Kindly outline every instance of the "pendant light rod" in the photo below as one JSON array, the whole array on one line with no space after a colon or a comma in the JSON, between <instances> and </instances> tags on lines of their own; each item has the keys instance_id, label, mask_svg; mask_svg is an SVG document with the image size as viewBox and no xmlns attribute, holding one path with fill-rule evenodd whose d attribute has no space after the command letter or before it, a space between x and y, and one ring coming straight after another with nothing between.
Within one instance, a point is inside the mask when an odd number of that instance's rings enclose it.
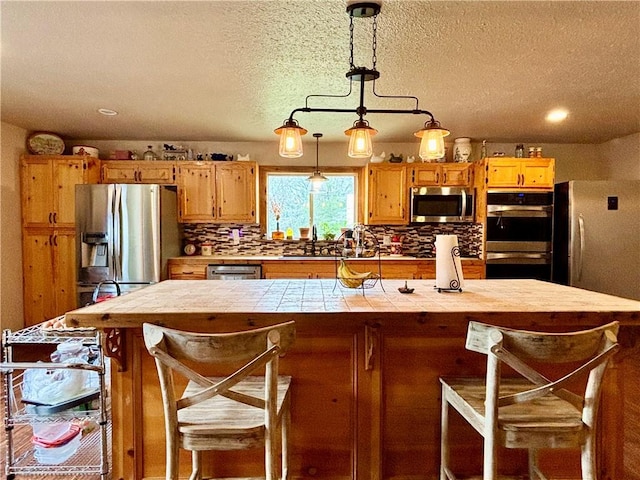
<instances>
[{"instance_id":1,"label":"pendant light rod","mask_svg":"<svg viewBox=\"0 0 640 480\"><path fill-rule=\"evenodd\" d=\"M319 172L319 139L324 135L321 133L313 133L313 137L316 138L316 171Z\"/></svg>"},{"instance_id":2,"label":"pendant light rod","mask_svg":"<svg viewBox=\"0 0 640 480\"><path fill-rule=\"evenodd\" d=\"M288 121L294 121L294 115L298 112L312 113L316 112L333 113L354 113L359 114L359 108L355 109L318 108L312 107L301 107L293 110L289 116ZM397 114L404 114L427 115L429 116L431 120L436 120L430 111L424 110L410 110L388 109L365 109L364 116L368 113Z\"/></svg>"}]
</instances>

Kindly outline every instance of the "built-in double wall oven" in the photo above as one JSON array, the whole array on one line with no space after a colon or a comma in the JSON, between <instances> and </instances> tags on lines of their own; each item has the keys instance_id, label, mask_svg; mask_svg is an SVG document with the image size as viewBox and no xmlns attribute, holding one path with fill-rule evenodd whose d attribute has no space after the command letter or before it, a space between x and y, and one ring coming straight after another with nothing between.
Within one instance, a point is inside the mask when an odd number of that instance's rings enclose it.
<instances>
[{"instance_id":1,"label":"built-in double wall oven","mask_svg":"<svg viewBox=\"0 0 640 480\"><path fill-rule=\"evenodd\" d=\"M543 280L551 280L553 197L553 192L521 192L489 191L487 195L486 246L486 278L531 278Z\"/></svg>"}]
</instances>

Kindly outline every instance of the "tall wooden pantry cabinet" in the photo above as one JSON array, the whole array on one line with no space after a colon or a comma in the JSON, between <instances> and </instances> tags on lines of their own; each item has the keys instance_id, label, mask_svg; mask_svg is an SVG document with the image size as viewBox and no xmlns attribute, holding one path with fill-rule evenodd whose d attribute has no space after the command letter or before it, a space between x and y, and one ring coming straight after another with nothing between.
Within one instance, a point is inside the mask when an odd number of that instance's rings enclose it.
<instances>
[{"instance_id":1,"label":"tall wooden pantry cabinet","mask_svg":"<svg viewBox=\"0 0 640 480\"><path fill-rule=\"evenodd\" d=\"M23 242L23 288L25 325L32 325L57 316L76 308L75 211L75 184L98 183L100 174L99 159L87 156L37 155L22 155L21 160L21 182Z\"/></svg>"}]
</instances>

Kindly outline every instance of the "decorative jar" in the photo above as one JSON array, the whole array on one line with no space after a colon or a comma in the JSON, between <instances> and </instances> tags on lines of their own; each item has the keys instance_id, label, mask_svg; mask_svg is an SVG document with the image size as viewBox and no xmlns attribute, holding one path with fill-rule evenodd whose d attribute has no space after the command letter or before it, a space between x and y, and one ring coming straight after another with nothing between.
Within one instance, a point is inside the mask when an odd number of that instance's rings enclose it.
<instances>
[{"instance_id":1,"label":"decorative jar","mask_svg":"<svg viewBox=\"0 0 640 480\"><path fill-rule=\"evenodd\" d=\"M454 140L453 153L453 162L465 163L470 161L471 153L472 152L471 139L467 137L459 137Z\"/></svg>"}]
</instances>

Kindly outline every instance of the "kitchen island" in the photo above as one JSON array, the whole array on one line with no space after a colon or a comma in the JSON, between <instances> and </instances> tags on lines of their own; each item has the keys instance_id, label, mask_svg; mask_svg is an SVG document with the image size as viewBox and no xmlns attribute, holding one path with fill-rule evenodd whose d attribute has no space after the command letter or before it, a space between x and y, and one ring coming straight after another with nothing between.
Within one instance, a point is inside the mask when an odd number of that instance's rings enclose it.
<instances>
[{"instance_id":1,"label":"kitchen island","mask_svg":"<svg viewBox=\"0 0 640 480\"><path fill-rule=\"evenodd\" d=\"M463 292L436 292L430 280L408 280L415 293L401 295L402 280L386 280L367 290L341 288L334 280L166 281L118 298L67 313L67 326L102 328L107 334L107 349L118 359L121 371L112 371L114 479L164 478L164 431L159 387L154 362L145 349L141 334L142 322L154 322L175 328L205 332L246 329L295 319L298 339L281 363L282 371L293 376L291 455L291 478L372 479L392 478L437 479L439 464L440 396L439 375L483 375L484 357L464 349L464 340L469 319L516 328L561 331L587 328L617 320L621 323L620 341L623 347L605 376L599 448L601 479L640 480L638 466L629 460L640 448L635 431L640 423L631 412L637 412L637 378L630 375L638 370L638 334L640 330L640 302L534 280L466 280ZM481 464L481 442L460 420L454 418L455 445L452 458L460 458L459 472L478 472ZM579 478L579 452L541 452L541 464L556 478ZM237 476L259 476L262 467L261 451L253 454L228 452L208 457L220 476L232 473L224 458L243 459ZM510 451L501 465L512 474L526 473L526 454ZM185 477L190 463L186 453L183 461Z\"/></svg>"}]
</instances>

